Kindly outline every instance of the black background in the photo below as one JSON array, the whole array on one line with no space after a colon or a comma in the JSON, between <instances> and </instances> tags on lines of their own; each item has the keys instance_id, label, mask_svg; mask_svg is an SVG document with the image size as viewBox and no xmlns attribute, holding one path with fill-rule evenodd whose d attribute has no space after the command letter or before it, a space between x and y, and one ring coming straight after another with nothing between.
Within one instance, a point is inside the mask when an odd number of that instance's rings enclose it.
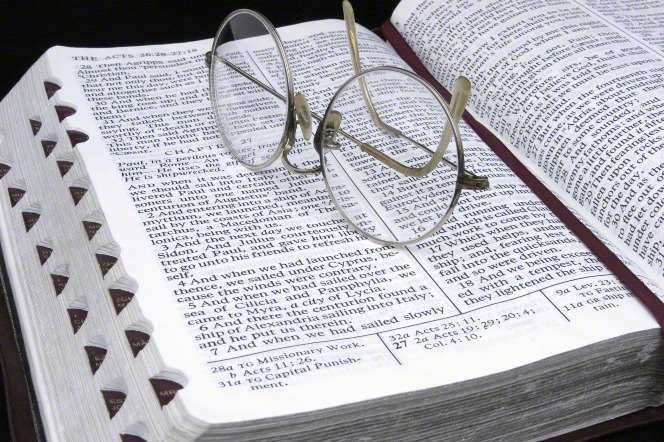
<instances>
[{"instance_id":1,"label":"black background","mask_svg":"<svg viewBox=\"0 0 664 442\"><path fill-rule=\"evenodd\" d=\"M114 1L108 0L99 2L83 1L14 1L0 0L0 97L4 97L30 66L51 46L100 47L129 46L172 43L204 39L213 37L220 23L229 12L239 8L254 9L266 15L276 27L321 18L342 18L341 0L314 0L304 1L282 0L258 0L136 1ZM353 4L357 22L369 28L378 27L390 15L399 0L354 0ZM664 441L664 423L654 424L596 439L595 442L640 441ZM0 440L9 433L4 401L0 401ZM0 397L4 398L4 385L0 382Z\"/></svg>"},{"instance_id":2,"label":"black background","mask_svg":"<svg viewBox=\"0 0 664 442\"><path fill-rule=\"evenodd\" d=\"M265 14L276 27L321 18L343 18L340 0L314 0L304 1L282 0L254 0L136 1L51 1L45 2L0 0L0 69L0 97L4 97L30 66L49 48L56 45L78 47L107 47L175 43L212 38L224 17L233 10L241 8L253 9ZM378 27L391 13L399 0L370 1L366 0L355 0L354 5L357 22L369 28Z\"/></svg>"}]
</instances>

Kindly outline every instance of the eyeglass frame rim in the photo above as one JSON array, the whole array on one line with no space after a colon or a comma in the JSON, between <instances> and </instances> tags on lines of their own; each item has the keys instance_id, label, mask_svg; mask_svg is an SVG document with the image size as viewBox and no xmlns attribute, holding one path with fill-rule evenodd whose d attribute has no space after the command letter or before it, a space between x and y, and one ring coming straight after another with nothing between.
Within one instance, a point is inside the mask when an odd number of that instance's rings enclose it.
<instances>
[{"instance_id":1,"label":"eyeglass frame rim","mask_svg":"<svg viewBox=\"0 0 664 442\"><path fill-rule=\"evenodd\" d=\"M355 230L363 236L379 244L389 246L408 246L422 241L438 232L449 219L457 206L463 188L462 179L466 175L464 150L458 125L454 120L449 106L435 88L427 81L416 73L400 68L392 66L380 66L367 69L354 74L341 85L330 100L322 120L319 124L313 140L314 147L319 153L320 165L310 170L301 170L293 166L285 156L294 145L297 125L294 104L294 91L292 70L285 48L277 30L268 18L258 11L244 8L231 12L221 23L214 38L211 53L215 54L219 38L232 19L242 14L247 14L259 20L268 32L277 46L284 68L287 90L286 96L287 114L281 139L275 151L268 160L257 165L245 162L237 154L233 148L229 146L230 153L246 168L253 171L261 170L271 165L281 156L284 165L290 172L311 174L321 172L327 189L334 206L351 226ZM391 241L382 239L370 234L356 225L348 216L332 192L325 170L324 154L327 149L322 146L322 133L333 104L341 91L353 81L367 74L379 70L387 70L402 73L416 80L430 91L443 108L446 115L446 122L451 124L457 152L457 177L454 194L446 211L437 224L423 235L407 241ZM221 127L217 107L213 105L213 111L219 132L227 142L225 134ZM213 75L209 75L209 86L211 92L216 90L213 83ZM211 58L210 72L212 73L216 57Z\"/></svg>"},{"instance_id":2,"label":"eyeglass frame rim","mask_svg":"<svg viewBox=\"0 0 664 442\"><path fill-rule=\"evenodd\" d=\"M283 153L287 145L295 141L296 125L296 121L294 105L294 90L292 73L287 55L282 41L274 25L262 13L249 9L243 8L231 12L222 22L218 29L213 42L212 49L212 53L215 54L219 38L226 27L233 19L242 14L247 14L259 20L272 37L279 51L284 69L284 73L286 77L286 103L287 111L286 120L280 141L274 152L266 161L259 164L248 163L241 158L230 145L220 124L221 119L218 114L217 106L212 106L218 130L229 146L230 153L244 166L250 170L257 171L266 168L275 162ZM211 94L217 90L213 83L213 75L210 74L208 82ZM216 57L212 56L210 67L210 73L213 71Z\"/></svg>"},{"instance_id":3,"label":"eyeglass frame rim","mask_svg":"<svg viewBox=\"0 0 664 442\"><path fill-rule=\"evenodd\" d=\"M461 179L465 173L465 159L463 145L458 126L454 121L450 108L438 91L427 81L416 73L398 67L388 66L379 66L363 70L359 73L352 76L341 85L330 100L329 104L314 136L314 146L319 154L321 171L326 187L335 207L353 228L369 239L382 245L391 246L406 246L418 243L435 234L449 219L457 206L462 190ZM332 191L326 172L325 159L326 150L322 145L325 122L333 110L333 105L340 94L349 84L365 75L373 72L385 70L407 75L417 81L429 90L434 96L443 109L447 119L451 124L457 150L457 176L454 193L446 212L434 226L422 236L406 241L389 241L370 234L355 224L340 205ZM443 162L439 160L438 164Z\"/></svg>"}]
</instances>

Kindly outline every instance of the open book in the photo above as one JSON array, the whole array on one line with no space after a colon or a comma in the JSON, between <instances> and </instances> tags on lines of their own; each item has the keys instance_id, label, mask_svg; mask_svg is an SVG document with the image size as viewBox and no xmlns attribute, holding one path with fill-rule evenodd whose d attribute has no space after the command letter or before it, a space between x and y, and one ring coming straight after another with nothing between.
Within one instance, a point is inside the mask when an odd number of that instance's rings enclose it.
<instances>
[{"instance_id":1,"label":"open book","mask_svg":"<svg viewBox=\"0 0 664 442\"><path fill-rule=\"evenodd\" d=\"M0 241L13 295L10 301L25 350L43 433L50 440L415 440L532 440L560 435L664 402L664 349L659 324L664 296L664 142L664 49L660 9L623 11L624 3L583 0L500 2L403 0L383 29L388 42L367 29L358 29L362 68L385 65L429 70L431 80L449 89L457 76L464 75L473 83L468 122L460 124L470 169L491 179L490 190L464 194L452 219L436 235L408 247L382 247L356 234L333 208L320 177L290 174L279 162L258 173L239 166L220 140L208 97L208 70L203 60L212 40L161 46L106 49L51 48L0 103ZM279 29L293 70L296 90L305 94L313 111L321 115L333 93L353 72L343 20L324 20ZM252 62L269 78L271 57L257 45ZM494 143L508 147L496 154Z\"/></svg>"}]
</instances>

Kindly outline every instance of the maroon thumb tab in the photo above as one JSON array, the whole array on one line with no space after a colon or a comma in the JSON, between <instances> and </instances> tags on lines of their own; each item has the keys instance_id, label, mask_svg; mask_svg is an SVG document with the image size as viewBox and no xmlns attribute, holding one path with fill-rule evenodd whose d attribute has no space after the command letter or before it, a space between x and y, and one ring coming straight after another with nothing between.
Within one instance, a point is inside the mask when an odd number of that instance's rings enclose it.
<instances>
[{"instance_id":1,"label":"maroon thumb tab","mask_svg":"<svg viewBox=\"0 0 664 442\"><path fill-rule=\"evenodd\" d=\"M36 248L39 259L41 264L44 265L51 255L53 250L49 247L40 245L37 245Z\"/></svg>"},{"instance_id":2,"label":"maroon thumb tab","mask_svg":"<svg viewBox=\"0 0 664 442\"><path fill-rule=\"evenodd\" d=\"M88 135L82 132L74 130L67 130L67 133L71 143L72 148L76 146L78 144L86 142L89 138Z\"/></svg>"},{"instance_id":3,"label":"maroon thumb tab","mask_svg":"<svg viewBox=\"0 0 664 442\"><path fill-rule=\"evenodd\" d=\"M72 198L74 202L74 205L78 205L78 204L85 195L86 194L88 189L80 187L74 186L70 186L69 189Z\"/></svg>"},{"instance_id":4,"label":"maroon thumb tab","mask_svg":"<svg viewBox=\"0 0 664 442\"><path fill-rule=\"evenodd\" d=\"M139 436L128 434L121 434L120 437L122 442L146 442L145 439L144 439Z\"/></svg>"},{"instance_id":5,"label":"maroon thumb tab","mask_svg":"<svg viewBox=\"0 0 664 442\"><path fill-rule=\"evenodd\" d=\"M112 390L102 390L101 392L109 414L109 417L112 419L119 411L122 407L125 401L127 396L124 392Z\"/></svg>"},{"instance_id":6,"label":"maroon thumb tab","mask_svg":"<svg viewBox=\"0 0 664 442\"><path fill-rule=\"evenodd\" d=\"M7 164L3 163L0 163L0 180L11 170L11 166Z\"/></svg>"},{"instance_id":7,"label":"maroon thumb tab","mask_svg":"<svg viewBox=\"0 0 664 442\"><path fill-rule=\"evenodd\" d=\"M157 398L162 408L170 403L174 398L178 391L182 389L183 386L173 381L165 379L159 378L151 378L149 380L157 396Z\"/></svg>"},{"instance_id":8,"label":"maroon thumb tab","mask_svg":"<svg viewBox=\"0 0 664 442\"><path fill-rule=\"evenodd\" d=\"M52 153L55 148L57 144L57 142L52 140L42 140L41 142L45 157L48 157Z\"/></svg>"},{"instance_id":9,"label":"maroon thumb tab","mask_svg":"<svg viewBox=\"0 0 664 442\"><path fill-rule=\"evenodd\" d=\"M543 184L535 177L490 130L476 120L469 112L465 111L463 117L468 124L493 151L540 199L595 255L618 279L625 286L631 291L652 314L660 326L664 331L664 303L587 227ZM413 70L430 83L446 100L450 101L451 95L430 73L391 22L387 20L383 24L380 29L385 39L389 42L399 55Z\"/></svg>"},{"instance_id":10,"label":"maroon thumb tab","mask_svg":"<svg viewBox=\"0 0 664 442\"><path fill-rule=\"evenodd\" d=\"M67 174L73 165L73 162L69 161L65 161L63 159L62 161L58 161L56 162L61 175L63 177Z\"/></svg>"},{"instance_id":11,"label":"maroon thumb tab","mask_svg":"<svg viewBox=\"0 0 664 442\"><path fill-rule=\"evenodd\" d=\"M90 221L82 221L83 226L89 240L92 240L98 231L102 226L100 223L98 223Z\"/></svg>"},{"instance_id":12,"label":"maroon thumb tab","mask_svg":"<svg viewBox=\"0 0 664 442\"><path fill-rule=\"evenodd\" d=\"M96 373L101 366L107 354L107 350L104 348L93 346L85 346L84 348L87 354L91 370L93 375Z\"/></svg>"},{"instance_id":13,"label":"maroon thumb tab","mask_svg":"<svg viewBox=\"0 0 664 442\"><path fill-rule=\"evenodd\" d=\"M62 87L55 83L48 81L44 81L44 85L46 94L48 99L50 99L57 91L61 89L61 88Z\"/></svg>"},{"instance_id":14,"label":"maroon thumb tab","mask_svg":"<svg viewBox=\"0 0 664 442\"><path fill-rule=\"evenodd\" d=\"M15 207L16 205L22 198L25 195L26 191L22 189L14 188L10 187L7 189L9 195L10 203L12 207Z\"/></svg>"},{"instance_id":15,"label":"maroon thumb tab","mask_svg":"<svg viewBox=\"0 0 664 442\"><path fill-rule=\"evenodd\" d=\"M70 322L75 335L77 333L84 323L87 317L88 311L81 309L71 308L67 310L68 314L70 318Z\"/></svg>"},{"instance_id":16,"label":"maroon thumb tab","mask_svg":"<svg viewBox=\"0 0 664 442\"><path fill-rule=\"evenodd\" d=\"M108 289L109 293L117 315L119 315L134 297L134 293L125 290L117 289Z\"/></svg>"},{"instance_id":17,"label":"maroon thumb tab","mask_svg":"<svg viewBox=\"0 0 664 442\"><path fill-rule=\"evenodd\" d=\"M116 257L108 255L97 253L96 256L102 275L104 277L116 263L118 259Z\"/></svg>"},{"instance_id":18,"label":"maroon thumb tab","mask_svg":"<svg viewBox=\"0 0 664 442\"><path fill-rule=\"evenodd\" d=\"M68 282L69 278L68 276L56 274L51 274L51 276L55 291L57 296L61 294L66 286Z\"/></svg>"},{"instance_id":19,"label":"maroon thumb tab","mask_svg":"<svg viewBox=\"0 0 664 442\"><path fill-rule=\"evenodd\" d=\"M150 339L150 335L136 330L126 330L125 333L134 357L137 357L138 355L148 343Z\"/></svg>"}]
</instances>

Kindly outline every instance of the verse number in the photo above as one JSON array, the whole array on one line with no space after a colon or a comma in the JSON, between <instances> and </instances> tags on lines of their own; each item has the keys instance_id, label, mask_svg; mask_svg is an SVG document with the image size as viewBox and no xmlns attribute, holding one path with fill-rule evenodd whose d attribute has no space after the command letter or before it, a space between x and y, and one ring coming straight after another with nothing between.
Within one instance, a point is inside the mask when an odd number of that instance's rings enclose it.
<instances>
[{"instance_id":1,"label":"verse number","mask_svg":"<svg viewBox=\"0 0 664 442\"><path fill-rule=\"evenodd\" d=\"M407 343L406 340L401 340L399 341L393 342L392 345L393 345L395 349L403 349L407 347Z\"/></svg>"},{"instance_id":2,"label":"verse number","mask_svg":"<svg viewBox=\"0 0 664 442\"><path fill-rule=\"evenodd\" d=\"M410 337L410 334L408 333L403 334L399 333L396 333L396 334L389 336L390 341L394 342L395 341L399 341L404 340Z\"/></svg>"},{"instance_id":3,"label":"verse number","mask_svg":"<svg viewBox=\"0 0 664 442\"><path fill-rule=\"evenodd\" d=\"M409 333L396 333L394 334L389 336L389 339L395 349L402 349L407 347L407 342L406 340L410 337Z\"/></svg>"}]
</instances>

